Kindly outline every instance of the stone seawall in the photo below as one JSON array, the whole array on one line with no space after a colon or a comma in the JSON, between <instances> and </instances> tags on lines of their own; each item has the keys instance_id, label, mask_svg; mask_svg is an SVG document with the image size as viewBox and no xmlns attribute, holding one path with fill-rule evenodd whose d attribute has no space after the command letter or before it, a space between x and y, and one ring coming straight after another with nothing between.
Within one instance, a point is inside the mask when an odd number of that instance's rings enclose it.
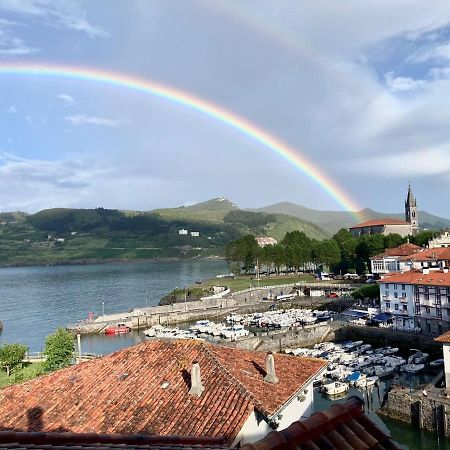
<instances>
[{"instance_id":1,"label":"stone seawall","mask_svg":"<svg viewBox=\"0 0 450 450\"><path fill-rule=\"evenodd\" d=\"M427 396L423 396L422 389L410 392L408 387L394 386L387 395L386 401L383 407L377 412L381 416L385 416L408 423L418 428L438 433L440 435L450 437L450 400L442 395L431 387L427 389Z\"/></svg>"}]
</instances>

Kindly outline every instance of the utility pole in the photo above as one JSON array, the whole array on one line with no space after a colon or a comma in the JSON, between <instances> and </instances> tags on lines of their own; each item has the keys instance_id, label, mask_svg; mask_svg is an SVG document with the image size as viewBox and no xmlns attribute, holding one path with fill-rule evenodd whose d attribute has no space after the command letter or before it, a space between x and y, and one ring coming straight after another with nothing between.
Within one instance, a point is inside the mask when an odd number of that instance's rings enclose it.
<instances>
[{"instance_id":1,"label":"utility pole","mask_svg":"<svg viewBox=\"0 0 450 450\"><path fill-rule=\"evenodd\" d=\"M146 309L148 306L148 292L146 289L145 293L146 303Z\"/></svg>"},{"instance_id":2,"label":"utility pole","mask_svg":"<svg viewBox=\"0 0 450 450\"><path fill-rule=\"evenodd\" d=\"M102 315L105 316L105 303L106 302L102 301Z\"/></svg>"},{"instance_id":3,"label":"utility pole","mask_svg":"<svg viewBox=\"0 0 450 450\"><path fill-rule=\"evenodd\" d=\"M81 349L81 335L79 332L77 335L78 352L78 363L82 362L81 361L82 354Z\"/></svg>"},{"instance_id":4,"label":"utility pole","mask_svg":"<svg viewBox=\"0 0 450 450\"><path fill-rule=\"evenodd\" d=\"M187 312L187 290L185 287L184 292L184 297L185 309L186 314Z\"/></svg>"}]
</instances>

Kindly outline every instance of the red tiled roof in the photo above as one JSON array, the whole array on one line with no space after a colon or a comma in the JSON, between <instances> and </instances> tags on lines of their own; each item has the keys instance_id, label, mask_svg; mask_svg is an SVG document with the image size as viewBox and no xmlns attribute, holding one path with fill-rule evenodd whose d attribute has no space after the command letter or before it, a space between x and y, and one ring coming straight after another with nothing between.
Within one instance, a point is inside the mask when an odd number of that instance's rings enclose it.
<instances>
[{"instance_id":1,"label":"red tiled roof","mask_svg":"<svg viewBox=\"0 0 450 450\"><path fill-rule=\"evenodd\" d=\"M373 449L402 450L399 446L364 414L362 409L363 401L357 397L351 397L343 403L333 405L328 410L316 413L304 421L296 421L283 431L272 431L263 439L253 444L245 444L241 450L272 450L295 449L343 449L350 450Z\"/></svg>"},{"instance_id":2,"label":"red tiled roof","mask_svg":"<svg viewBox=\"0 0 450 450\"><path fill-rule=\"evenodd\" d=\"M447 332L441 335L434 339L435 341L445 343L450 343L450 331Z\"/></svg>"},{"instance_id":3,"label":"red tiled roof","mask_svg":"<svg viewBox=\"0 0 450 450\"><path fill-rule=\"evenodd\" d=\"M230 447L222 444L220 438L200 437L162 436L135 434L126 435L120 434L106 434L84 433L60 432L47 433L39 432L24 432L0 431L0 448L29 449L37 449L42 448L49 449L82 448L87 447L92 450L106 448L112 450L116 449L121 450L147 449L156 450L184 450L189 449L216 450L230 450Z\"/></svg>"},{"instance_id":4,"label":"red tiled roof","mask_svg":"<svg viewBox=\"0 0 450 450\"><path fill-rule=\"evenodd\" d=\"M416 270L399 273L395 273L386 275L383 279L377 281L382 284L385 283L396 283L416 285L426 285L450 287L450 272L445 273L442 271L431 271L427 274L421 273L423 272Z\"/></svg>"},{"instance_id":5,"label":"red tiled roof","mask_svg":"<svg viewBox=\"0 0 450 450\"><path fill-rule=\"evenodd\" d=\"M300 358L279 354L274 355L276 372L280 382L275 385L263 381L266 354L210 345L199 341L182 341L168 342L159 340L140 344L120 351L106 357L87 362L17 385L7 387L0 391L0 429L39 431L63 431L105 433L141 433L145 434L225 437L227 443L231 443L255 407L268 417L273 414L326 365L324 361L311 358ZM199 362L202 380L205 390L199 398L190 395L190 370L194 360ZM167 387L163 388L163 382L168 383Z\"/></svg>"},{"instance_id":6,"label":"red tiled roof","mask_svg":"<svg viewBox=\"0 0 450 450\"><path fill-rule=\"evenodd\" d=\"M264 438L256 443L244 445L243 449L250 450L319 449L343 449L350 450L373 449L400 450L399 446L364 414L362 409L363 401L356 397L351 397L343 403L335 404L328 409L318 413L303 421L296 421L284 430L271 432ZM175 436L155 436L141 435L57 433L15 432L0 432L0 448L31 449L44 448L50 450L80 449L139 450L145 449L154 450L216 449L227 450L232 450L230 447L215 443L213 438L204 437L190 438Z\"/></svg>"},{"instance_id":7,"label":"red tiled roof","mask_svg":"<svg viewBox=\"0 0 450 450\"><path fill-rule=\"evenodd\" d=\"M410 225L410 223L408 222L396 219L387 218L384 218L380 219L376 219L367 221L350 227L350 229L376 226L391 225Z\"/></svg>"},{"instance_id":8,"label":"red tiled roof","mask_svg":"<svg viewBox=\"0 0 450 450\"><path fill-rule=\"evenodd\" d=\"M407 256L415 254L423 249L421 247L411 243L405 243L393 248L388 248L382 253L378 255L374 256L370 258L371 260L375 259L379 259L385 257L403 256Z\"/></svg>"},{"instance_id":9,"label":"red tiled roof","mask_svg":"<svg viewBox=\"0 0 450 450\"><path fill-rule=\"evenodd\" d=\"M435 248L426 249L413 255L405 256L400 259L402 261L408 261L410 260L419 262L424 261L448 260L450 260L450 247L439 247Z\"/></svg>"}]
</instances>

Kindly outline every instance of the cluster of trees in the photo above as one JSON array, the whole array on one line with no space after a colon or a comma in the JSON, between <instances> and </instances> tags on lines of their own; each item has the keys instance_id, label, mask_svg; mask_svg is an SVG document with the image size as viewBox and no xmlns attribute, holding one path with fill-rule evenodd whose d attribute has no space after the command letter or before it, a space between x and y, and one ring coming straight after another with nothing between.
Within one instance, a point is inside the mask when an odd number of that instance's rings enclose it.
<instances>
[{"instance_id":1,"label":"cluster of trees","mask_svg":"<svg viewBox=\"0 0 450 450\"><path fill-rule=\"evenodd\" d=\"M355 237L347 229L342 229L330 239L320 241L308 238L304 232L298 231L288 232L280 243L273 245L268 245L264 247L259 247L253 235L247 235L229 243L224 251L227 260L235 272L252 272L257 264L269 271L279 273L283 271L301 271L327 268L335 273L345 273L349 272L362 274L367 272L370 267L369 258L383 252L387 248L397 247L408 240L397 234L383 235L366 235ZM423 247L435 233L427 231L409 237L409 241Z\"/></svg>"},{"instance_id":2,"label":"cluster of trees","mask_svg":"<svg viewBox=\"0 0 450 450\"><path fill-rule=\"evenodd\" d=\"M30 371L24 372L24 360L28 352L29 348L25 345L15 343L13 344L3 344L0 348L0 368L6 371L7 377L14 375L13 382L24 381L36 377L43 373L49 372L69 366L72 363L74 354L74 340L72 334L60 327L52 334L47 337L45 342L44 353L46 357L45 361Z\"/></svg>"}]
</instances>

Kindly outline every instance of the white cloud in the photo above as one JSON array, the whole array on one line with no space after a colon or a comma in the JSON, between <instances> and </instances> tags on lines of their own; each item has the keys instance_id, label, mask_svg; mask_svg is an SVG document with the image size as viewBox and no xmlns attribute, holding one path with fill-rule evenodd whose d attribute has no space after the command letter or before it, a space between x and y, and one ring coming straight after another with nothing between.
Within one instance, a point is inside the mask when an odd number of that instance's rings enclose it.
<instances>
[{"instance_id":1,"label":"white cloud","mask_svg":"<svg viewBox=\"0 0 450 450\"><path fill-rule=\"evenodd\" d=\"M0 9L22 15L28 16L49 26L83 32L91 37L108 37L109 33L102 28L92 24L86 19L86 12L77 0L0 0Z\"/></svg>"},{"instance_id":2,"label":"white cloud","mask_svg":"<svg viewBox=\"0 0 450 450\"><path fill-rule=\"evenodd\" d=\"M71 123L75 126L86 125L86 124L110 127L114 127L122 123L121 122L113 119L93 116L89 116L84 114L72 116L67 116L63 119Z\"/></svg>"},{"instance_id":3,"label":"white cloud","mask_svg":"<svg viewBox=\"0 0 450 450\"><path fill-rule=\"evenodd\" d=\"M450 61L450 42L449 43L437 45L423 49L419 49L406 59L406 62L413 63L423 63L431 60L440 61Z\"/></svg>"},{"instance_id":4,"label":"white cloud","mask_svg":"<svg viewBox=\"0 0 450 450\"><path fill-rule=\"evenodd\" d=\"M393 72L387 72L385 76L386 85L389 91L394 92L410 91L419 89L423 89L427 87L429 83L425 80L419 79L414 79L410 77L395 77Z\"/></svg>"},{"instance_id":5,"label":"white cloud","mask_svg":"<svg viewBox=\"0 0 450 450\"><path fill-rule=\"evenodd\" d=\"M68 104L73 104L75 101L75 99L71 96L67 94L60 94L56 97L62 100Z\"/></svg>"},{"instance_id":6,"label":"white cloud","mask_svg":"<svg viewBox=\"0 0 450 450\"><path fill-rule=\"evenodd\" d=\"M6 109L6 112L11 113L17 113L17 108L14 104L10 106Z\"/></svg>"},{"instance_id":7,"label":"white cloud","mask_svg":"<svg viewBox=\"0 0 450 450\"><path fill-rule=\"evenodd\" d=\"M342 164L341 168L345 170L358 170L365 174L377 174L377 178L385 178L400 177L407 178L412 176L417 178L421 177L436 176L445 174L450 175L450 146L427 149L422 149L411 152L392 154L383 154L379 156L353 160L351 164Z\"/></svg>"}]
</instances>

